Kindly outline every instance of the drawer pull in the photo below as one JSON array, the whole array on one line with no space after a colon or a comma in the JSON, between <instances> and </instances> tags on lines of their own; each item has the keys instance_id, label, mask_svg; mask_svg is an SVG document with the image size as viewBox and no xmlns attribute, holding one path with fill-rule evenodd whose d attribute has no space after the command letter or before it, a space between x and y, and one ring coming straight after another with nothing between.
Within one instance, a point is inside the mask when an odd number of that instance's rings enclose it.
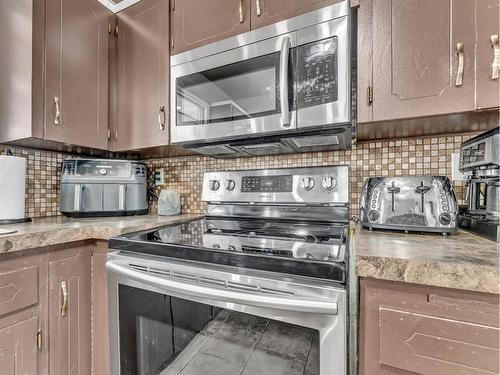
<instances>
[{"instance_id":1,"label":"drawer pull","mask_svg":"<svg viewBox=\"0 0 500 375\"><path fill-rule=\"evenodd\" d=\"M260 0L256 0L256 14L257 16L261 16L262 13L261 10Z\"/></svg>"},{"instance_id":2,"label":"drawer pull","mask_svg":"<svg viewBox=\"0 0 500 375\"><path fill-rule=\"evenodd\" d=\"M495 35L491 35L491 45L493 49L493 61L491 67L491 78L492 80L499 79L500 75L500 50L499 35L497 34L493 34Z\"/></svg>"},{"instance_id":3,"label":"drawer pull","mask_svg":"<svg viewBox=\"0 0 500 375\"><path fill-rule=\"evenodd\" d=\"M456 80L455 85L456 86L458 87L463 85L464 65L464 44L462 43L457 43L456 47L457 51L458 59L458 64Z\"/></svg>"},{"instance_id":4,"label":"drawer pull","mask_svg":"<svg viewBox=\"0 0 500 375\"><path fill-rule=\"evenodd\" d=\"M61 314L62 317L66 316L68 308L68 296L67 283L66 281L62 281L61 283L62 301L60 310Z\"/></svg>"}]
</instances>

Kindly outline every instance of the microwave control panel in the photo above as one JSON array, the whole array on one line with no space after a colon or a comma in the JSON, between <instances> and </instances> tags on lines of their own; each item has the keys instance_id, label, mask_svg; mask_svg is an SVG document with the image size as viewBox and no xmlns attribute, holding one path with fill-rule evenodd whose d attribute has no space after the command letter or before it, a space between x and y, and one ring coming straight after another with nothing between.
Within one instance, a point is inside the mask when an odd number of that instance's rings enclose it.
<instances>
[{"instance_id":1,"label":"microwave control panel","mask_svg":"<svg viewBox=\"0 0 500 375\"><path fill-rule=\"evenodd\" d=\"M338 97L338 83L337 52L338 42L336 37L330 38L310 43L296 47L297 70L296 83L295 81L297 94L296 102L299 109L337 101Z\"/></svg>"}]
</instances>

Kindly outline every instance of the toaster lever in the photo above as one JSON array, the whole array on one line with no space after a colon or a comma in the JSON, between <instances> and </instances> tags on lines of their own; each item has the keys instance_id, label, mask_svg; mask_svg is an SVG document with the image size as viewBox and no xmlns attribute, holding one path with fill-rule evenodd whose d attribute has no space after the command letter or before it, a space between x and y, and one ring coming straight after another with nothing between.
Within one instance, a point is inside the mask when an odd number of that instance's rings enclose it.
<instances>
[{"instance_id":1,"label":"toaster lever","mask_svg":"<svg viewBox=\"0 0 500 375\"><path fill-rule=\"evenodd\" d=\"M388 192L391 193L392 199L392 205L391 203L392 212L395 212L395 195L397 194L402 190L398 187L396 187L394 181L393 181L391 186L387 188Z\"/></svg>"},{"instance_id":2,"label":"toaster lever","mask_svg":"<svg viewBox=\"0 0 500 375\"><path fill-rule=\"evenodd\" d=\"M428 186L419 186L416 188L416 192L419 194L424 194L428 192L431 188Z\"/></svg>"},{"instance_id":3,"label":"toaster lever","mask_svg":"<svg viewBox=\"0 0 500 375\"><path fill-rule=\"evenodd\" d=\"M431 188L428 186L424 186L423 183L424 185L423 181L421 181L421 185L416 187L415 191L417 192L415 193L421 194L421 213L424 213L424 207L425 201L424 196Z\"/></svg>"}]
</instances>

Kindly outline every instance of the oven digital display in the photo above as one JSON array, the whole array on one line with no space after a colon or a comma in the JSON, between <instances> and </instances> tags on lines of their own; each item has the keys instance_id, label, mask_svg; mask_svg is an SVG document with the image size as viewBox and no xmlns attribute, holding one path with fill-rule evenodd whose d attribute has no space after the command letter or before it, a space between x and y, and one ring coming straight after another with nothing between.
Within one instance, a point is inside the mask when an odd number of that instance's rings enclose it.
<instances>
[{"instance_id":1,"label":"oven digital display","mask_svg":"<svg viewBox=\"0 0 500 375\"><path fill-rule=\"evenodd\" d=\"M242 178L242 185L241 192L292 192L292 183L293 179L291 175L281 175L277 176L246 176Z\"/></svg>"}]
</instances>

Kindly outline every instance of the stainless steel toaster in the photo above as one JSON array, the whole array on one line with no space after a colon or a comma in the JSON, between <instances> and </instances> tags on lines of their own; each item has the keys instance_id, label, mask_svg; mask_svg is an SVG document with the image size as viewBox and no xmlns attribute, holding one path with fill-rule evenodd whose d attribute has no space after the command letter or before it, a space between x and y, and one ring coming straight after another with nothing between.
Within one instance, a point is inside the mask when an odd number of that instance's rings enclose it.
<instances>
[{"instance_id":1,"label":"stainless steel toaster","mask_svg":"<svg viewBox=\"0 0 500 375\"><path fill-rule=\"evenodd\" d=\"M451 233L457 229L457 221L458 207L453 187L450 180L443 176L412 176L410 177L377 177L367 179L362 190L360 217L361 223L364 227L410 231Z\"/></svg>"},{"instance_id":2,"label":"stainless steel toaster","mask_svg":"<svg viewBox=\"0 0 500 375\"><path fill-rule=\"evenodd\" d=\"M61 198L60 211L63 215L72 217L107 216L118 216L148 214L147 189L147 171L145 163L135 161L73 158L64 160L62 165L61 186Z\"/></svg>"}]
</instances>

